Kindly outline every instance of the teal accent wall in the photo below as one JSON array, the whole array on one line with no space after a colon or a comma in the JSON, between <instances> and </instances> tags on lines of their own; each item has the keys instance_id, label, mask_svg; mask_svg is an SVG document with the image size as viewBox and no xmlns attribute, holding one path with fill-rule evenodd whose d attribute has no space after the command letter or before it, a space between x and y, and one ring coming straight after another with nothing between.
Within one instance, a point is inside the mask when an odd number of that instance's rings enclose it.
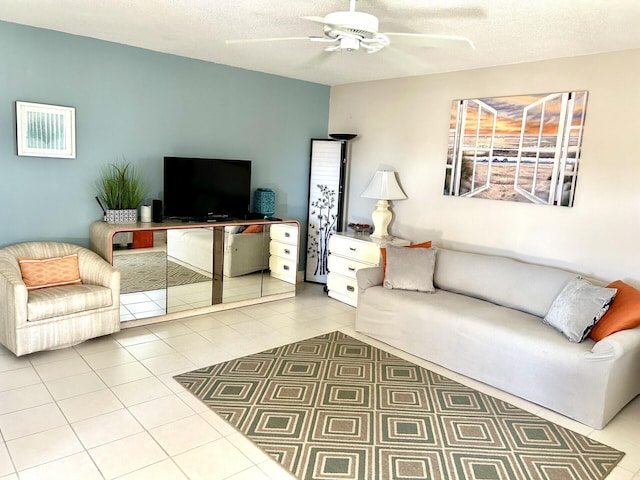
<instances>
[{"instance_id":1,"label":"teal accent wall","mask_svg":"<svg viewBox=\"0 0 640 480\"><path fill-rule=\"evenodd\" d=\"M149 199L162 198L163 160L164 155L245 159L252 160L252 191L261 186L271 188L277 193L277 216L299 220L302 226L303 252L307 212L310 139L327 137L330 87L146 50L98 40L4 22L0 22L0 247L21 241L44 240L67 241L88 246L90 223L103 217L95 198L95 184L103 165L124 160L132 162L142 171L149 185ZM17 157L15 101L24 101L76 107L77 155L75 159Z\"/></svg>"}]
</instances>

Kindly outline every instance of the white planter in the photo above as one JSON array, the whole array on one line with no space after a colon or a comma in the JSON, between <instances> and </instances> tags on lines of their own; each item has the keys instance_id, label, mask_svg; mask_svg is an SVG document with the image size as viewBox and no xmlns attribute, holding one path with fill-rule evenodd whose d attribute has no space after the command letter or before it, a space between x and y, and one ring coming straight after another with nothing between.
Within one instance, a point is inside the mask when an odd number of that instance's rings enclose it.
<instances>
[{"instance_id":1,"label":"white planter","mask_svg":"<svg viewBox=\"0 0 640 480\"><path fill-rule=\"evenodd\" d=\"M124 209L120 210L107 210L107 213L104 218L106 222L111 224L118 223L136 223L138 219L137 209Z\"/></svg>"}]
</instances>

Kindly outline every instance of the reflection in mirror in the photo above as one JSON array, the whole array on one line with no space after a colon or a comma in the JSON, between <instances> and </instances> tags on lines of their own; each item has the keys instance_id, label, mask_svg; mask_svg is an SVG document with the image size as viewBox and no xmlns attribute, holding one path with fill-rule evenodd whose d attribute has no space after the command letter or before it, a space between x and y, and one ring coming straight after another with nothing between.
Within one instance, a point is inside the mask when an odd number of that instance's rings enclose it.
<instances>
[{"instance_id":1,"label":"reflection in mirror","mask_svg":"<svg viewBox=\"0 0 640 480\"><path fill-rule=\"evenodd\" d=\"M164 231L149 231L119 232L113 236L113 265L121 272L121 322L162 315L166 314L166 235Z\"/></svg>"},{"instance_id":2,"label":"reflection in mirror","mask_svg":"<svg viewBox=\"0 0 640 480\"><path fill-rule=\"evenodd\" d=\"M226 303L258 298L262 296L262 283L263 273L268 267L269 252L268 235L268 225L251 224L224 227L223 258L223 281L222 302Z\"/></svg>"},{"instance_id":3,"label":"reflection in mirror","mask_svg":"<svg viewBox=\"0 0 640 480\"><path fill-rule=\"evenodd\" d=\"M269 266L270 274L264 276L263 287L263 295L271 295L284 293L295 292L295 288L297 272L298 244L298 226L294 223L284 223L270 225L269 238Z\"/></svg>"},{"instance_id":4,"label":"reflection in mirror","mask_svg":"<svg viewBox=\"0 0 640 480\"><path fill-rule=\"evenodd\" d=\"M213 228L203 227L205 228L180 228L167 230L166 257L167 313L172 313L212 305L213 236Z\"/></svg>"}]
</instances>

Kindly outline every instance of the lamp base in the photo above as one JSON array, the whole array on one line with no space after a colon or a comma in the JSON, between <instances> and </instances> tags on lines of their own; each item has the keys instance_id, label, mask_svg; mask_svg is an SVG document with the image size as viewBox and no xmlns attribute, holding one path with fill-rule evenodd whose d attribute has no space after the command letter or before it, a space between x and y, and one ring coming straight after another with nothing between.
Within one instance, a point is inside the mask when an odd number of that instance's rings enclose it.
<instances>
[{"instance_id":1,"label":"lamp base","mask_svg":"<svg viewBox=\"0 0 640 480\"><path fill-rule=\"evenodd\" d=\"M387 229L393 217L392 213L389 209L389 201L385 200L378 200L376 207L372 214L372 220L374 227L374 231L371 235L371 238L378 239L384 238L389 236Z\"/></svg>"}]
</instances>

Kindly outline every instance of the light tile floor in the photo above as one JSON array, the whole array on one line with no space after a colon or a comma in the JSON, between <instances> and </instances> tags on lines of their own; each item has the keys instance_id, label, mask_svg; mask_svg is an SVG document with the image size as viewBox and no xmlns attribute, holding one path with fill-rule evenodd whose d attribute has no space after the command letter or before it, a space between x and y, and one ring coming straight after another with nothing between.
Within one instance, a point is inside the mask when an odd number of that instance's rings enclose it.
<instances>
[{"instance_id":1,"label":"light tile floor","mask_svg":"<svg viewBox=\"0 0 640 480\"><path fill-rule=\"evenodd\" d=\"M123 322L140 319L177 312L210 305L212 300L212 281L204 281L185 285L174 286L164 289L122 294L121 299L120 317ZM246 300L268 295L292 292L294 285L273 277L267 271L233 277L224 277L223 303Z\"/></svg>"},{"instance_id":2,"label":"light tile floor","mask_svg":"<svg viewBox=\"0 0 640 480\"><path fill-rule=\"evenodd\" d=\"M633 401L603 431L596 431L549 411L364 337L353 330L355 309L325 296L321 286L303 283L296 298L130 329L65 349L38 353L18 358L6 350L0 350L0 480L113 479L139 480L220 479L292 479L278 465L194 398L171 378L175 374L338 329L428 368L495 396L624 451L628 454L608 478L612 480L640 480L640 398Z\"/></svg>"}]
</instances>

